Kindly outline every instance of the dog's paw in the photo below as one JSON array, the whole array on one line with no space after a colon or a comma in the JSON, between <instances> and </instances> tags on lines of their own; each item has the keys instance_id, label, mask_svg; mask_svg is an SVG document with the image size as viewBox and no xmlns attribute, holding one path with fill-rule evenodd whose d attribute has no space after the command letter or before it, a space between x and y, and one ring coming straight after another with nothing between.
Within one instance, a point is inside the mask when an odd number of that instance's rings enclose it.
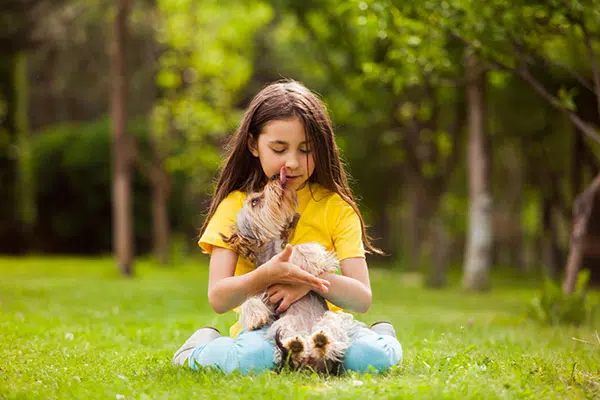
<instances>
[{"instance_id":1,"label":"dog's paw","mask_svg":"<svg viewBox=\"0 0 600 400\"><path fill-rule=\"evenodd\" d=\"M328 345L329 343L329 339L326 334L322 331L319 332L313 335L312 339L314 347L319 349L326 350L327 343Z\"/></svg>"},{"instance_id":2,"label":"dog's paw","mask_svg":"<svg viewBox=\"0 0 600 400\"><path fill-rule=\"evenodd\" d=\"M283 342L284 347L291 353L294 354L298 354L304 352L305 348L306 347L303 339L299 336L294 336L296 337L291 338Z\"/></svg>"},{"instance_id":3,"label":"dog's paw","mask_svg":"<svg viewBox=\"0 0 600 400\"><path fill-rule=\"evenodd\" d=\"M282 344L284 348L287 353L287 362L290 368L294 370L301 369L303 365L307 349L307 345L305 341L302 337L297 335L283 340Z\"/></svg>"},{"instance_id":4,"label":"dog's paw","mask_svg":"<svg viewBox=\"0 0 600 400\"><path fill-rule=\"evenodd\" d=\"M327 351L327 346L329 343L329 337L325 334L326 333L322 331L316 333L312 336L312 340L314 348L319 350L324 353Z\"/></svg>"},{"instance_id":5,"label":"dog's paw","mask_svg":"<svg viewBox=\"0 0 600 400\"><path fill-rule=\"evenodd\" d=\"M251 331L259 329L263 327L271 322L272 312L263 302L260 298L255 297L249 299L242 304L241 311L240 321L242 325L246 330Z\"/></svg>"},{"instance_id":6,"label":"dog's paw","mask_svg":"<svg viewBox=\"0 0 600 400\"><path fill-rule=\"evenodd\" d=\"M321 330L315 333L311 336L311 348L310 352L312 356L316 360L324 362L327 361L340 361L343 357L344 353L347 348L346 344L337 340Z\"/></svg>"},{"instance_id":7,"label":"dog's paw","mask_svg":"<svg viewBox=\"0 0 600 400\"><path fill-rule=\"evenodd\" d=\"M268 316L263 315L261 316L257 315L247 316L245 323L243 325L245 326L246 330L251 331L257 330L263 327L269 323L270 319Z\"/></svg>"}]
</instances>

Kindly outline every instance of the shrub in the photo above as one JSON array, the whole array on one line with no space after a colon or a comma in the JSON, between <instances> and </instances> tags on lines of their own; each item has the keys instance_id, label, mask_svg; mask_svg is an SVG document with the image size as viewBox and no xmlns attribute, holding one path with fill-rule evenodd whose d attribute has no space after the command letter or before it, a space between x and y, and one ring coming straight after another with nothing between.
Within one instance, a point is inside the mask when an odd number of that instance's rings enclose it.
<instances>
[{"instance_id":1,"label":"shrub","mask_svg":"<svg viewBox=\"0 0 600 400\"><path fill-rule=\"evenodd\" d=\"M561 287L555 282L549 279L545 279L541 294L533 298L527 310L527 313L529 317L540 322L553 325L560 324L569 324L580 325L591 321L594 313L597 306L587 293L587 286L590 276L590 270L581 270L578 275L575 291L570 294L564 294Z\"/></svg>"}]
</instances>

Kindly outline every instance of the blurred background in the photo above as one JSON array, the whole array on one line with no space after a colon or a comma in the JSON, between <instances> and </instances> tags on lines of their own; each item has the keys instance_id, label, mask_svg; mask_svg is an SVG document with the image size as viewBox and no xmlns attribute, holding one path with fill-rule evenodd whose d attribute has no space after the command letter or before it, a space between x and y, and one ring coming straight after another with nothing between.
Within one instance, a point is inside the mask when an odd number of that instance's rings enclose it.
<instances>
[{"instance_id":1,"label":"blurred background","mask_svg":"<svg viewBox=\"0 0 600 400\"><path fill-rule=\"evenodd\" d=\"M134 274L136 257L151 255L159 262L173 265L185 257L198 254L197 235L207 210L226 141L235 129L248 102L265 84L283 78L297 79L322 96L331 113L339 145L375 245L386 251L387 257L370 257L372 265L422 273L429 286L444 286L452 270L462 274L465 287L486 289L492 268L529 272L561 281L568 266L590 269L592 283L600 284L600 235L597 231L600 209L595 193L600 164L600 9L596 1L464 0L433 1L277 0L272 1L156 0L2 0L0 14L0 254L73 254L91 256L113 254L123 275ZM575 199L587 190L574 211ZM577 241L571 241L575 226Z\"/></svg>"}]
</instances>

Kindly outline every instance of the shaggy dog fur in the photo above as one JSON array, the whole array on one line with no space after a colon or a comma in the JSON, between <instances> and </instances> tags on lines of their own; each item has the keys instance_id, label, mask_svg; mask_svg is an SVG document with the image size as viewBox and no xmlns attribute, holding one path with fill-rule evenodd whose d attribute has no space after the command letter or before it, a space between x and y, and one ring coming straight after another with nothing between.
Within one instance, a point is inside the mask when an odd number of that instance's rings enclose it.
<instances>
[{"instance_id":1,"label":"shaggy dog fur","mask_svg":"<svg viewBox=\"0 0 600 400\"><path fill-rule=\"evenodd\" d=\"M336 374L341 372L341 361L351 341L351 333L364 324L356 320L349 313L328 311L327 303L321 296L312 291L278 315L275 311L277 305L271 304L266 293L247 299L241 306L240 322L245 329L251 331L270 324L266 337L275 340L278 351L276 355L281 368L287 365L293 369L309 368L322 373ZM295 190L286 190L285 171L283 167L281 173L272 177L261 192L249 194L237 217L231 236L223 238L239 255L248 259L258 266L266 262L283 249L292 235L299 216L295 210L297 206L297 196ZM337 270L339 263L335 256L318 243L305 243L294 246L290 261L316 276L326 271L333 272Z\"/></svg>"}]
</instances>

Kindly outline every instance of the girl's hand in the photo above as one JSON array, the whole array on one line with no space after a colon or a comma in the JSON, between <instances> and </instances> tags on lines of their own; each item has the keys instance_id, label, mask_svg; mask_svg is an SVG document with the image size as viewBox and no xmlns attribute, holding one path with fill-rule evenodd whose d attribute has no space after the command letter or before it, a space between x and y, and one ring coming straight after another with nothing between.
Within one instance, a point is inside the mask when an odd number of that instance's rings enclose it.
<instances>
[{"instance_id":1,"label":"girl's hand","mask_svg":"<svg viewBox=\"0 0 600 400\"><path fill-rule=\"evenodd\" d=\"M284 250L280 253L276 255L259 268L264 268L269 281L268 286L279 283L283 284L302 285L306 285L310 287L327 293L330 285L329 281L316 277L303 270L298 266L289 262L292 251L292 246L287 244Z\"/></svg>"},{"instance_id":2,"label":"girl's hand","mask_svg":"<svg viewBox=\"0 0 600 400\"><path fill-rule=\"evenodd\" d=\"M276 311L278 313L286 311L289 307L289 306L305 296L312 289L309 286L303 285L275 284L267 289L267 293L269 297L269 301L273 304L281 302Z\"/></svg>"}]
</instances>

